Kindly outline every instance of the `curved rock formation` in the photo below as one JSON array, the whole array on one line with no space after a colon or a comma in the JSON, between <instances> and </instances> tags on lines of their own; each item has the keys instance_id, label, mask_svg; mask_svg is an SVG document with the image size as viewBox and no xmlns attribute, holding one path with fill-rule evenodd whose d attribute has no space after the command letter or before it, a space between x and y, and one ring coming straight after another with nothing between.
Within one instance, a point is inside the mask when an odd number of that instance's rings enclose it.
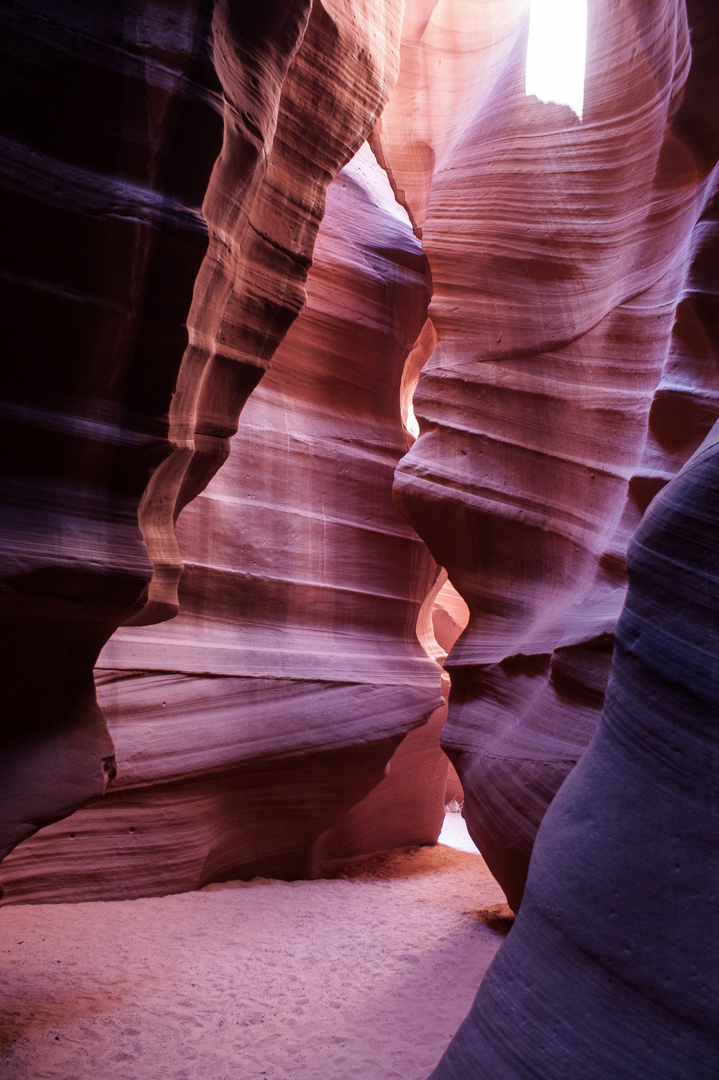
<instances>
[{"instance_id":1,"label":"curved rock formation","mask_svg":"<svg viewBox=\"0 0 719 1080\"><path fill-rule=\"evenodd\" d=\"M307 283L308 304L276 353L272 368L248 402L228 461L208 487L184 510L175 530L186 567L179 591L181 614L163 625L123 627L106 646L97 665L98 695L117 749L119 775L109 795L22 845L2 866L8 901L137 896L195 888L214 880L261 875L292 878L320 872L325 859L414 842L434 842L442 823L447 764L439 748L440 709L429 726L411 734L382 777L399 740L441 706L439 668L423 651L415 631L419 611L436 573L435 563L392 503L393 472L409 441L400 420L400 386L405 360L425 320L429 289L422 250L367 146L332 184ZM380 788L343 823L342 818L381 780Z\"/></svg>"},{"instance_id":2,"label":"curved rock formation","mask_svg":"<svg viewBox=\"0 0 719 1080\"><path fill-rule=\"evenodd\" d=\"M376 0L277 0L258 6L194 1L94 4L15 4L3 13L3 46L9 57L10 106L4 115L4 204L11 226L4 273L13 308L7 329L17 361L8 380L4 410L16 471L4 486L3 666L7 743L3 759L1 856L24 837L100 792L114 771L113 748L92 685L92 665L117 625L157 621L174 613L181 566L172 524L179 510L201 490L226 457L241 407L300 308L326 188L368 133L395 80L401 4ZM148 596L142 597L151 569L137 524L138 515L154 570ZM210 233L209 250L199 205L202 198ZM35 678L37 651L43 654L43 679Z\"/></svg>"},{"instance_id":3,"label":"curved rock formation","mask_svg":"<svg viewBox=\"0 0 719 1080\"><path fill-rule=\"evenodd\" d=\"M596 730L612 653L612 635L626 589L624 558L627 541L649 499L701 441L716 411L715 389L696 397L687 434L659 469L646 433L673 409L660 381L685 362L678 347L666 362L671 333L691 254L694 227L707 202L713 133L696 104L707 77L701 60L692 67L685 4L668 0L651 12L629 1L620 5L591 4L583 122L566 106L546 104L525 95L526 10L520 5L494 8L484 32L471 24L457 59L441 43L461 38L463 5L409 5L418 18L405 33L399 89L382 117L377 140L396 189L410 203L434 277L430 314L439 341L421 374L413 403L422 433L397 471L395 490L402 507L469 606L470 623L447 660L453 687L443 742L462 776L469 829L515 909L519 906L533 840L545 809ZM418 103L434 95L457 120L446 125L423 121ZM446 73L429 61L439 51Z\"/></svg>"},{"instance_id":4,"label":"curved rock formation","mask_svg":"<svg viewBox=\"0 0 719 1080\"><path fill-rule=\"evenodd\" d=\"M137 524L137 508L150 475L168 451L166 414L187 337L184 326L194 282L206 250L206 230L198 209L223 136L217 82L210 60L208 14L201 4L187 0L174 4L125 4L39 3L4 5L1 17L5 88L0 161L3 215L2 275L5 300L3 331L7 360L3 376L1 662L3 746L0 758L0 856L40 826L67 813L101 790L114 772L113 747L95 697L91 667L114 629L133 614L152 570Z\"/></svg>"},{"instance_id":5,"label":"curved rock formation","mask_svg":"<svg viewBox=\"0 0 719 1080\"><path fill-rule=\"evenodd\" d=\"M715 888L719 873L719 813L717 801L717 725L719 698L719 424L699 451L652 503L630 547L628 599L618 625L616 651L602 721L594 739L548 809L538 834L522 907L511 932L485 976L472 1009L431 1080L583 1077L619 1080L709 1080L719 1071L719 944Z\"/></svg>"},{"instance_id":6,"label":"curved rock formation","mask_svg":"<svg viewBox=\"0 0 719 1080\"><path fill-rule=\"evenodd\" d=\"M437 836L445 770L436 752L439 671L416 639L430 624L435 566L391 503L392 473L409 440L412 387L421 436L396 470L395 496L469 606L469 623L448 657L453 683L445 742L462 775L470 829L516 910L537 836L520 915L434 1080L707 1080L719 1071L716 958L717 803L719 452L717 428L683 468L717 417L717 205L719 20L712 0L591 3L583 115L525 94L527 0L269 0L264 4L155 0L97 5L65 1L7 5L1 17L12 107L3 115L3 204L10 219L4 261L13 361L7 381L3 500L2 675L7 735L0 775L1 853L28 837L3 866L10 901L131 896L190 888L227 876L318 874L337 855ZM116 740L121 772L112 794L29 836L100 792L116 765L90 672L104 644L96 683ZM400 215L367 149L331 183L374 126L402 62L397 88L371 138L411 224ZM249 403L238 435L238 414L275 353L274 366ZM437 614L438 635L449 645L457 620ZM434 279L429 320L427 258Z\"/></svg>"},{"instance_id":7,"label":"curved rock formation","mask_svg":"<svg viewBox=\"0 0 719 1080\"><path fill-rule=\"evenodd\" d=\"M327 185L364 142L387 99L397 76L401 7L400 1L364 0L276 0L257 9L219 0L214 17L214 62L224 90L224 142L202 206L210 231L209 248L197 280L188 321L190 342L184 356L170 410L171 456L155 473L140 510L140 523L155 568L146 608L135 622L157 622L178 612L177 587L183 565L174 535L174 522L185 505L201 491L229 455L229 439L236 431L240 412L305 300L305 281L324 208Z\"/></svg>"}]
</instances>

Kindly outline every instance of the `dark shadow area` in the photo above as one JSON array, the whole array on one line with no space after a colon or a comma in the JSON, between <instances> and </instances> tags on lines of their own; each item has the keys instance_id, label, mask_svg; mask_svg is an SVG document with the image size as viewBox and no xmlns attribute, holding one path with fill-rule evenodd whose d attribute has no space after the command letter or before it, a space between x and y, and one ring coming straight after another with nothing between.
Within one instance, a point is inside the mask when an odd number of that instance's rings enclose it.
<instances>
[{"instance_id":1,"label":"dark shadow area","mask_svg":"<svg viewBox=\"0 0 719 1080\"><path fill-rule=\"evenodd\" d=\"M507 936L515 921L515 914L507 903L503 903L480 909L467 911L466 914L470 914L494 932L503 937Z\"/></svg>"}]
</instances>

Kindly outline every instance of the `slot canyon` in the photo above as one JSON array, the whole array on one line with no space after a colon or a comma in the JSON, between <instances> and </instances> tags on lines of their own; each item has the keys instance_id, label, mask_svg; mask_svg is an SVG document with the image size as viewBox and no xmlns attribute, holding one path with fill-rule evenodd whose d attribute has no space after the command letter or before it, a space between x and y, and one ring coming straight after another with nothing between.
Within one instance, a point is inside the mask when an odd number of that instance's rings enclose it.
<instances>
[{"instance_id":1,"label":"slot canyon","mask_svg":"<svg viewBox=\"0 0 719 1080\"><path fill-rule=\"evenodd\" d=\"M711 0L562 0L437 0L5 0L0 5L5 101L2 117L4 364L2 397L0 771L0 1074L11 1080L252 1080L699 1080L719 1076L719 7ZM224 1033L183 1052L187 1024L211 1025L220 996L250 994L228 951L194 983L206 1020L188 1003L144 1059L127 1027L107 1059L77 1049L88 1030L81 989L62 1012L52 941L94 942L99 965L130 983L128 941L198 961L213 924L238 953L258 942L245 982L295 1008L247 1052ZM362 964L372 956L377 988L416 962L418 975L395 1016L361 987ZM551 76L584 62L576 101L530 82L529 53L538 47ZM339 1036L344 1008L367 1042L406 1024L403 1049L363 1057ZM438 845L447 803L458 804L480 857ZM297 988L315 966L336 1011L320 1021ZM441 967L422 967L422 933L446 944ZM266 1014L246 998L242 1038L258 1037ZM86 1033L63 1057L63 1015ZM586 7L581 44L559 34ZM394 936L404 922L420 936L414 953ZM325 906L345 922L313 931ZM141 968L150 1006L156 969ZM535 48L541 19L554 36ZM175 1006L154 1007L159 1028Z\"/></svg>"}]
</instances>

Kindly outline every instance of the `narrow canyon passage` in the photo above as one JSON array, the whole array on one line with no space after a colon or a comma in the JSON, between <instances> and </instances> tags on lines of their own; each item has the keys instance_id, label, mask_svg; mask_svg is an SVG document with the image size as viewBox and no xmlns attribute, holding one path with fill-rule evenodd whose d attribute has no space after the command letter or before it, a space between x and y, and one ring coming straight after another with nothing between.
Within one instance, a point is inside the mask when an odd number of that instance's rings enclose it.
<instances>
[{"instance_id":1,"label":"narrow canyon passage","mask_svg":"<svg viewBox=\"0 0 719 1080\"><path fill-rule=\"evenodd\" d=\"M0 114L0 280L6 305L0 424L0 872L4 1080L253 1080L528 1080L713 1080L719 1073L719 803L716 797L719 687L719 11L712 0L75 0L0 0L0 38L7 106ZM459 800L479 855L435 846L447 805Z\"/></svg>"}]
</instances>

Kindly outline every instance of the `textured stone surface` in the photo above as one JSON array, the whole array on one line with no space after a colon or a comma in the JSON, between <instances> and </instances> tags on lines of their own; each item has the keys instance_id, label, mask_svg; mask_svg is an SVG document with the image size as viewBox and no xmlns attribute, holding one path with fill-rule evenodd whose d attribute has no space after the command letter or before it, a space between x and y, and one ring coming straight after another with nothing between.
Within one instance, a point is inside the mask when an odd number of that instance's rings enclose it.
<instances>
[{"instance_id":1,"label":"textured stone surface","mask_svg":"<svg viewBox=\"0 0 719 1080\"><path fill-rule=\"evenodd\" d=\"M698 280L707 276L713 242L710 172L713 162L713 120L700 113L704 60L695 62L688 85L689 41L684 4L668 2L651 9L628 2L620 5L591 4L583 123L568 107L543 103L524 94L525 8L489 4L487 25L466 24L464 5L409 5L415 17L405 24L399 85L375 135L380 154L420 230L433 277L432 319L438 342L420 376L413 406L423 432L397 471L396 493L405 511L470 608L470 622L447 660L453 686L443 742L462 776L469 829L516 909L519 904L534 835L547 805L596 730L611 659L612 635L626 590L625 546L647 503L701 441L716 416L718 385L710 303L686 277L693 256ZM672 337L677 303L683 295L679 324Z\"/></svg>"},{"instance_id":2,"label":"textured stone surface","mask_svg":"<svg viewBox=\"0 0 719 1080\"><path fill-rule=\"evenodd\" d=\"M719 424L687 466L653 501L629 549L629 595L617 628L616 653L601 724L595 738L549 808L538 834L522 907L513 928L484 979L472 1010L432 1076L436 1080L574 1077L621 1080L707 1080L719 1071L719 936L716 915L716 884L719 871L719 814L717 808L717 723L719 708Z\"/></svg>"},{"instance_id":3,"label":"textured stone surface","mask_svg":"<svg viewBox=\"0 0 719 1080\"><path fill-rule=\"evenodd\" d=\"M101 793L114 768L112 743L95 700L91 669L100 649L117 626L133 614L152 570L137 524L137 508L151 472L168 452L166 413L187 337L184 324L207 241L199 207L223 136L217 85L208 50L209 14L202 5L188 0L176 4L70 3L4 5L1 15L4 87L0 164L3 221L4 365L2 399L2 554L0 679L4 741L0 769L0 855L37 828Z\"/></svg>"},{"instance_id":4,"label":"textured stone surface","mask_svg":"<svg viewBox=\"0 0 719 1080\"><path fill-rule=\"evenodd\" d=\"M209 7L125 4L106 17L87 4L5 8L11 92L2 169L12 229L6 276L13 301L8 331L15 355L4 414L18 474L4 485L8 513L3 651L10 734L1 787L9 845L101 791L114 754L89 675L98 652L119 622L129 623L105 648L96 681L116 739L121 772L112 794L26 841L5 863L10 900L141 895L232 876L317 874L338 855L436 835L444 769L436 754L438 672L414 638L430 643L433 564L391 505L390 482L415 405L423 434L397 470L396 497L469 606L470 622L455 645L456 611L435 609L436 655L451 645L452 697L445 741L462 774L469 826L515 909L522 895L530 850L547 806L597 729L626 582L626 543L639 524L610 688L600 730L543 820L520 916L436 1078L704 1080L718 1069L709 979L715 952L716 802L712 788L717 708L716 440L662 490L707 433L717 413L716 293L717 17L708 0L591 4L584 117L524 95L527 3L406 2L399 83L372 141L422 240L434 282L429 321L424 256L381 185L366 150L332 187L322 232L325 189L371 128L395 78L401 3L219 3L214 13L218 85L207 47ZM305 300L311 298L235 428L239 412Z\"/></svg>"},{"instance_id":5,"label":"textured stone surface","mask_svg":"<svg viewBox=\"0 0 719 1080\"><path fill-rule=\"evenodd\" d=\"M24 844L2 867L7 900L119 897L194 888L212 880L263 875L294 877L320 872L324 860L409 843L434 842L442 824L447 763L439 748L440 670L421 647L414 628L436 572L434 561L391 502L394 467L410 441L401 425L399 392L405 359L424 322L429 293L422 250L367 146L332 184L307 286L309 301L246 407L228 460L215 479L184 511L175 529L185 565L178 618L158 625L124 627L108 643L97 664L98 695L117 749L118 777L109 796ZM410 736L384 779L385 766L402 736L432 715L433 723ZM343 823L343 816L382 780L380 788Z\"/></svg>"},{"instance_id":6,"label":"textured stone surface","mask_svg":"<svg viewBox=\"0 0 719 1080\"><path fill-rule=\"evenodd\" d=\"M366 139L397 77L401 2L330 0L275 0L259 9L219 0L214 16L214 61L224 89L224 142L202 206L210 231L209 249L197 279L188 320L190 341L184 356L170 410L171 456L155 473L140 511L140 523L154 566L147 607L138 621L152 622L173 616L178 609L176 590L183 565L172 528L179 512L206 484L229 455L229 438L236 432L239 414L305 299L305 283L329 182Z\"/></svg>"},{"instance_id":7,"label":"textured stone surface","mask_svg":"<svg viewBox=\"0 0 719 1080\"><path fill-rule=\"evenodd\" d=\"M240 409L305 300L304 286L329 182L364 140L396 79L400 3L282 0L256 6L145 0L129 4L12 4L2 13L11 106L4 112L3 203L10 225L4 273L11 301L5 339L15 357L6 385L7 450L2 463L16 470L3 485L3 678L8 744L3 760L3 853L38 828L100 793L114 770L113 749L90 677L98 653L119 623L149 624L175 614L181 565L173 521L226 459ZM417 722L424 708L407 704L400 723L385 702L388 719L374 734L380 740ZM163 659L158 668L185 671L186 662ZM184 586L189 595L199 585L194 566ZM264 660L261 665L272 676L290 674ZM295 663L293 675L306 681L313 676ZM43 678L36 678L36 655L43 655Z\"/></svg>"}]
</instances>

